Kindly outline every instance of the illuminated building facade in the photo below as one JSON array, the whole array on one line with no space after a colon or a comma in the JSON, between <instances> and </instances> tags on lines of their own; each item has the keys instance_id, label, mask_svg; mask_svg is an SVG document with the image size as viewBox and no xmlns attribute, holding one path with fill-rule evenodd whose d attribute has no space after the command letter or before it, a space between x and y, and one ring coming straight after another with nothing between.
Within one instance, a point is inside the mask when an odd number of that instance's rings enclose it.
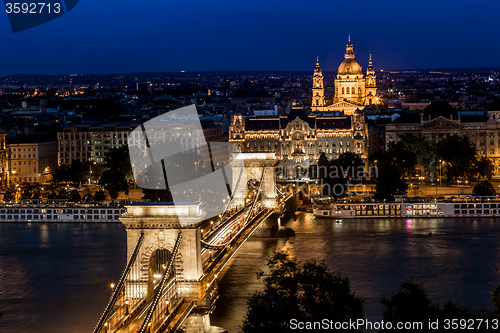
<instances>
[{"instance_id":1,"label":"illuminated building facade","mask_svg":"<svg viewBox=\"0 0 500 333\"><path fill-rule=\"evenodd\" d=\"M352 43L349 37L349 41L346 47L345 59L338 67L336 79L334 83L335 89L333 100L327 100L325 96L324 79L318 58L313 76L312 101L311 107L313 111L343 111L345 115L352 115L356 109L362 110L367 105L381 104L377 93L375 69L370 55L369 65L364 76L361 65L356 61Z\"/></svg>"},{"instance_id":2,"label":"illuminated building facade","mask_svg":"<svg viewBox=\"0 0 500 333\"><path fill-rule=\"evenodd\" d=\"M50 181L57 167L57 142L51 142L23 143L12 143L8 144L10 157L9 162L10 176L11 184L30 183L41 183Z\"/></svg>"},{"instance_id":3,"label":"illuminated building facade","mask_svg":"<svg viewBox=\"0 0 500 333\"><path fill-rule=\"evenodd\" d=\"M308 167L315 164L321 153L325 153L328 159L336 158L341 154L347 152L353 152L360 155L363 160L367 161L368 151L368 128L363 113L359 111L354 112L351 116L326 116L312 113L309 116L303 108L293 108L287 116L259 117L245 117L240 114L234 115L230 128L229 141L240 146L242 152L248 153L252 152L261 153L275 153L280 165L287 168L297 166Z\"/></svg>"},{"instance_id":4,"label":"illuminated building facade","mask_svg":"<svg viewBox=\"0 0 500 333\"><path fill-rule=\"evenodd\" d=\"M441 102L437 103L433 102L421 114L407 115L403 115L390 124L386 124L385 140L387 149L390 142L398 142L404 134L408 134L421 135L431 142L436 143L449 136L454 135L466 136L476 147L478 154L490 158L494 165L494 175L500 175L500 111L483 111L457 112L447 102ZM429 177L433 178L437 175L428 175ZM434 166L439 161L433 161Z\"/></svg>"}]
</instances>

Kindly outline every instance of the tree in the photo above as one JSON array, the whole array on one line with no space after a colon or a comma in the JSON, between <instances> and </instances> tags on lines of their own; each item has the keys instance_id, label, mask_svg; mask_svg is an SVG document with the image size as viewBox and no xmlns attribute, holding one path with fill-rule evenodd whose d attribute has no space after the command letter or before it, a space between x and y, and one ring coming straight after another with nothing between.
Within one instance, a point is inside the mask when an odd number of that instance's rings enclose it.
<instances>
[{"instance_id":1,"label":"tree","mask_svg":"<svg viewBox=\"0 0 500 333\"><path fill-rule=\"evenodd\" d=\"M70 192L68 199L71 202L79 202L81 201L81 197L78 191L74 190Z\"/></svg>"},{"instance_id":2,"label":"tree","mask_svg":"<svg viewBox=\"0 0 500 333\"><path fill-rule=\"evenodd\" d=\"M142 189L143 196L142 199L147 199L151 202L172 202L173 200L171 193L168 189L166 190L145 189Z\"/></svg>"},{"instance_id":3,"label":"tree","mask_svg":"<svg viewBox=\"0 0 500 333\"><path fill-rule=\"evenodd\" d=\"M427 167L434 157L436 153L435 151L435 147L428 141L426 137L421 134L416 135L412 134L405 134L401 136L400 140L404 145L409 152L415 154L417 164L418 164L424 167Z\"/></svg>"},{"instance_id":4,"label":"tree","mask_svg":"<svg viewBox=\"0 0 500 333\"><path fill-rule=\"evenodd\" d=\"M96 191L93 196L93 200L96 202L101 202L105 200L106 198L106 194L104 190L100 189L101 190Z\"/></svg>"},{"instance_id":5,"label":"tree","mask_svg":"<svg viewBox=\"0 0 500 333\"><path fill-rule=\"evenodd\" d=\"M384 307L383 314L383 320L392 323L395 328L397 322L427 322L434 319L456 318L471 317L470 313L466 310L462 310L458 305L449 301L442 309L437 305L433 304L422 286L411 280L401 283L400 288L389 298L382 297L381 302Z\"/></svg>"},{"instance_id":6,"label":"tree","mask_svg":"<svg viewBox=\"0 0 500 333\"><path fill-rule=\"evenodd\" d=\"M83 163L78 160L74 160L71 165L64 164L59 166L56 170L54 174L54 180L58 181L74 183L77 184L86 182L90 176L90 162L85 162Z\"/></svg>"},{"instance_id":7,"label":"tree","mask_svg":"<svg viewBox=\"0 0 500 333\"><path fill-rule=\"evenodd\" d=\"M339 165L342 169L344 173L344 177L349 180L363 178L364 174L364 163L359 155L352 152L347 152L339 155L338 160Z\"/></svg>"},{"instance_id":8,"label":"tree","mask_svg":"<svg viewBox=\"0 0 500 333\"><path fill-rule=\"evenodd\" d=\"M67 199L69 198L69 194L67 190L65 188L61 188L57 194L56 194L55 198L58 199Z\"/></svg>"},{"instance_id":9,"label":"tree","mask_svg":"<svg viewBox=\"0 0 500 333\"><path fill-rule=\"evenodd\" d=\"M403 175L406 174L410 176L413 173L415 165L417 164L417 158L415 153L409 150L405 143L402 141L395 142L391 141L388 146L387 153L392 162L400 171Z\"/></svg>"},{"instance_id":10,"label":"tree","mask_svg":"<svg viewBox=\"0 0 500 333\"><path fill-rule=\"evenodd\" d=\"M276 251L268 261L269 273L258 272L258 278L263 279L264 290L253 293L247 303L247 310L242 329L243 333L252 332L290 332L289 324L291 319L296 319L300 321L320 321L326 318L339 322L364 318L363 300L354 294L351 290L349 279L329 271L324 263L318 263L311 261L301 264L291 259L288 253L283 251Z\"/></svg>"},{"instance_id":11,"label":"tree","mask_svg":"<svg viewBox=\"0 0 500 333\"><path fill-rule=\"evenodd\" d=\"M432 321L438 320L440 326L433 329L437 331L444 329L444 319L465 319L465 322L483 320L490 318L497 318L498 303L498 298L500 294L500 286L495 289L492 294L493 310L489 313L483 309L473 313L469 311L467 307L462 307L455 303L449 301L442 307L436 304L432 303L423 287L411 280L402 283L397 291L389 298L382 297L381 302L384 307L383 314L383 321L392 323L395 329L396 323L401 322L409 323L422 322L425 330L425 323ZM490 332L485 325L476 327L479 332ZM405 330L401 329L400 332L407 332L410 330ZM397 331L393 329L386 332Z\"/></svg>"},{"instance_id":12,"label":"tree","mask_svg":"<svg viewBox=\"0 0 500 333\"><path fill-rule=\"evenodd\" d=\"M94 161L89 161L85 162L85 167L88 172L86 176L86 180L91 179L97 180L101 177L103 172L105 169L103 165L98 163Z\"/></svg>"},{"instance_id":13,"label":"tree","mask_svg":"<svg viewBox=\"0 0 500 333\"><path fill-rule=\"evenodd\" d=\"M347 178L340 160L338 159L328 161L327 173L325 178L321 180L323 194L337 198L345 196L347 192L347 188L348 178Z\"/></svg>"},{"instance_id":14,"label":"tree","mask_svg":"<svg viewBox=\"0 0 500 333\"><path fill-rule=\"evenodd\" d=\"M107 190L109 194L111 199L116 199L121 191L126 192L124 193L128 194L128 184L126 180L124 175L120 172L109 169L104 171L99 182L99 184Z\"/></svg>"},{"instance_id":15,"label":"tree","mask_svg":"<svg viewBox=\"0 0 500 333\"><path fill-rule=\"evenodd\" d=\"M473 195L476 196L496 196L496 191L490 181L484 181L480 183L479 183L474 187L473 191Z\"/></svg>"},{"instance_id":16,"label":"tree","mask_svg":"<svg viewBox=\"0 0 500 333\"><path fill-rule=\"evenodd\" d=\"M11 188L7 189L3 199L4 202L11 202L15 201L16 190L14 188Z\"/></svg>"},{"instance_id":17,"label":"tree","mask_svg":"<svg viewBox=\"0 0 500 333\"><path fill-rule=\"evenodd\" d=\"M68 182L69 182L71 178L71 174L70 165L64 164L62 164L58 166L54 173L53 178L55 181Z\"/></svg>"},{"instance_id":18,"label":"tree","mask_svg":"<svg viewBox=\"0 0 500 333\"><path fill-rule=\"evenodd\" d=\"M328 173L328 163L329 161L324 152L322 152L319 157L317 161L317 170L314 178L323 179L325 179Z\"/></svg>"},{"instance_id":19,"label":"tree","mask_svg":"<svg viewBox=\"0 0 500 333\"><path fill-rule=\"evenodd\" d=\"M130 160L129 151L127 146L122 146L122 147L110 149L107 153L105 159L104 167L115 172L119 172L123 174L126 179L132 179L132 168Z\"/></svg>"},{"instance_id":20,"label":"tree","mask_svg":"<svg viewBox=\"0 0 500 333\"><path fill-rule=\"evenodd\" d=\"M492 294L492 298L493 308L491 312L491 316L494 318L500 319L500 285L493 290Z\"/></svg>"},{"instance_id":21,"label":"tree","mask_svg":"<svg viewBox=\"0 0 500 333\"><path fill-rule=\"evenodd\" d=\"M474 167L476 160L476 150L475 146L468 138L468 137L456 135L452 135L447 137L439 142L437 146L437 152L441 159L445 162L444 166L447 174L447 183L459 177L467 177L470 181L474 173Z\"/></svg>"},{"instance_id":22,"label":"tree","mask_svg":"<svg viewBox=\"0 0 500 333\"><path fill-rule=\"evenodd\" d=\"M490 182L492 179L493 174L494 166L491 160L485 156L480 156L474 165L478 178L477 180L479 181L481 177L486 177Z\"/></svg>"},{"instance_id":23,"label":"tree","mask_svg":"<svg viewBox=\"0 0 500 333\"><path fill-rule=\"evenodd\" d=\"M383 200L394 201L394 195L405 195L408 187L403 177L401 176L400 169L393 164L392 162L388 161L383 161L379 164L378 173L378 177L376 181L376 188L375 186L376 193L374 196L375 199L379 200Z\"/></svg>"}]
</instances>

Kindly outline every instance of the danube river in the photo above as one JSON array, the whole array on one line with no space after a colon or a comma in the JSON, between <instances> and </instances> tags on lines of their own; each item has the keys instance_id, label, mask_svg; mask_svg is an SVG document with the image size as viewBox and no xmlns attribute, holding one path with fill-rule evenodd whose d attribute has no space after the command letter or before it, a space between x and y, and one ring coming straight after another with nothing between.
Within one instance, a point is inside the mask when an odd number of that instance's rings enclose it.
<instances>
[{"instance_id":1,"label":"danube river","mask_svg":"<svg viewBox=\"0 0 500 333\"><path fill-rule=\"evenodd\" d=\"M296 236L286 239L252 238L245 243L226 270L219 284L221 294L211 323L237 333L245 313L246 301L249 294L261 287L261 282L256 279L256 272L266 267L267 258L276 247L284 247L301 262L308 259L325 260L328 267L349 277L354 291L365 300L365 313L370 320L381 320L379 299L397 289L401 281L410 277L424 285L434 302L442 304L450 299L475 309L484 306L491 308L490 293L500 282L500 222L489 218L479 219L345 220L341 223L323 219L315 219L311 214L298 213L287 221L287 225L296 231ZM0 321L0 332L77 333L91 333L110 295L109 285L118 279L125 264L126 249L124 228L119 224L0 224L0 312L5 312Z\"/></svg>"}]
</instances>

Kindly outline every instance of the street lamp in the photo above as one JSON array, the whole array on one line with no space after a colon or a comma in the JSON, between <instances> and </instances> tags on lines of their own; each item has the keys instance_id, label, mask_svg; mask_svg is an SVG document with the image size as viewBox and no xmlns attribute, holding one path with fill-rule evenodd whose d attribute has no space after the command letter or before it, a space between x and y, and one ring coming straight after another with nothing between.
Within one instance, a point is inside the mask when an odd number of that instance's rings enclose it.
<instances>
[{"instance_id":1,"label":"street lamp","mask_svg":"<svg viewBox=\"0 0 500 333\"><path fill-rule=\"evenodd\" d=\"M441 185L441 181L442 175L441 177L442 165L442 160L439 160L440 165L439 170L439 177L440 187Z\"/></svg>"}]
</instances>

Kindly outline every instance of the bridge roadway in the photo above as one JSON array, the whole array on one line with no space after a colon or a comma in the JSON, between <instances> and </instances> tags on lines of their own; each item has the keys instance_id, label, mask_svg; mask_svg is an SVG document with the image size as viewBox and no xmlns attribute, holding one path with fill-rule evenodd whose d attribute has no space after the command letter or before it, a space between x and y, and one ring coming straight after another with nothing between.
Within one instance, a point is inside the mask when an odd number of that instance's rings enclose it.
<instances>
[{"instance_id":1,"label":"bridge roadway","mask_svg":"<svg viewBox=\"0 0 500 333\"><path fill-rule=\"evenodd\" d=\"M254 204L239 210L222 223L211 229L202 240L202 248L201 252L204 275L201 282L207 294L213 292L212 287L216 292L216 283L218 276L243 244L266 219L277 212L273 209L265 208L257 199ZM189 300L174 300L160 302L157 309L154 309L154 315L150 323L158 319L162 322L147 328L146 332L175 332L196 307L196 302ZM154 297L145 301L130 313L125 315L121 320L121 327L112 331L118 333L139 332L153 303ZM175 286L175 273L163 286L160 298L164 300L166 296ZM292 197L294 193L284 193L277 200L281 211L286 201ZM210 303L215 303L218 296L217 294ZM108 332L105 328L102 332Z\"/></svg>"}]
</instances>

